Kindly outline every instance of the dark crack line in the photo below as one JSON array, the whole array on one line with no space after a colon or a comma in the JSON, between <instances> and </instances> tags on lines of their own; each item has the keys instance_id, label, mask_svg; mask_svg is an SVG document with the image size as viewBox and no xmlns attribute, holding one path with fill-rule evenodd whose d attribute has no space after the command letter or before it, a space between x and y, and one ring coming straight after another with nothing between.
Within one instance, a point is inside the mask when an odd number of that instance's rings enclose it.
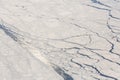
<instances>
[{"instance_id":1,"label":"dark crack line","mask_svg":"<svg viewBox=\"0 0 120 80\"><path fill-rule=\"evenodd\" d=\"M116 17L111 14L109 14L110 17L115 19L120 20L120 18Z\"/></svg>"},{"instance_id":2,"label":"dark crack line","mask_svg":"<svg viewBox=\"0 0 120 80\"><path fill-rule=\"evenodd\" d=\"M97 68L91 65L85 64L83 64L94 69L99 75L104 77L107 78L115 80L119 80L117 78L110 76L100 72Z\"/></svg>"},{"instance_id":3,"label":"dark crack line","mask_svg":"<svg viewBox=\"0 0 120 80\"><path fill-rule=\"evenodd\" d=\"M96 6L90 5L87 4L86 6L92 7L97 9L106 11L110 11L110 9L102 8Z\"/></svg>"},{"instance_id":4,"label":"dark crack line","mask_svg":"<svg viewBox=\"0 0 120 80\"><path fill-rule=\"evenodd\" d=\"M77 54L81 55L90 59L93 59L91 57L85 54L81 53L78 51L77 50Z\"/></svg>"},{"instance_id":5,"label":"dark crack line","mask_svg":"<svg viewBox=\"0 0 120 80\"><path fill-rule=\"evenodd\" d=\"M106 38L102 36L98 33L86 28L76 24L70 23L72 24L79 28L82 28L95 34L99 37L107 41L111 46L110 50L108 51L111 53L116 55L120 57L120 54L118 53L113 52L114 48L115 45L109 40ZM72 42L64 41L66 42L75 44L79 45L84 48L90 50L96 50L94 49L93 49L86 47L83 45ZM108 26L110 29L109 23ZM99 48L98 50L100 50ZM108 23L108 22L107 21L107 23Z\"/></svg>"},{"instance_id":6,"label":"dark crack line","mask_svg":"<svg viewBox=\"0 0 120 80\"><path fill-rule=\"evenodd\" d=\"M98 53L93 51L90 52L94 53L103 59L116 64L119 66L120 66L120 63L113 61L107 58L106 58Z\"/></svg>"},{"instance_id":7,"label":"dark crack line","mask_svg":"<svg viewBox=\"0 0 120 80\"><path fill-rule=\"evenodd\" d=\"M116 55L120 57L120 54L113 52L114 48L115 45L110 41L109 40L103 37L96 32L92 31L86 28L85 28L76 24L72 24L78 27L78 28L82 28L87 30L89 31L96 34L99 37L107 41L107 42L109 42L109 44L111 45L111 47L109 51L111 53ZM86 46L80 45L82 47L90 51L93 52L95 49L92 49L84 46ZM104 59L116 63L117 65L120 65L120 63L117 62L115 62L99 55L101 57L104 58ZM71 42L68 42L68 43L71 43ZM75 44L77 44L76 42ZM73 43L74 44L74 43ZM78 45L79 45L79 44ZM100 50L100 49L99 49Z\"/></svg>"},{"instance_id":8,"label":"dark crack line","mask_svg":"<svg viewBox=\"0 0 120 80\"><path fill-rule=\"evenodd\" d=\"M95 6L87 4L86 6L92 7L100 10L108 11L108 13L109 17L115 19L120 20L120 18L113 16L111 12L112 10L104 8L102 8Z\"/></svg>"},{"instance_id":9,"label":"dark crack line","mask_svg":"<svg viewBox=\"0 0 120 80\"><path fill-rule=\"evenodd\" d=\"M81 67L79 68L83 68L85 67L81 64L74 61L73 60L72 58L71 61L71 62L78 65L79 66Z\"/></svg>"},{"instance_id":10,"label":"dark crack line","mask_svg":"<svg viewBox=\"0 0 120 80\"><path fill-rule=\"evenodd\" d=\"M120 20L120 18L116 17L112 15L111 10L109 10L109 17L113 18L114 19Z\"/></svg>"},{"instance_id":11,"label":"dark crack line","mask_svg":"<svg viewBox=\"0 0 120 80\"><path fill-rule=\"evenodd\" d=\"M111 6L109 6L100 2L101 1L95 0L91 0L92 2L103 6L111 8Z\"/></svg>"},{"instance_id":12,"label":"dark crack line","mask_svg":"<svg viewBox=\"0 0 120 80\"><path fill-rule=\"evenodd\" d=\"M112 16L110 16L107 21L107 26L109 30L110 28L110 30L113 34L120 35L120 33L118 32L113 31L116 29L113 30L112 26L113 28L113 26L109 24L109 22L111 18L110 17ZM118 29L118 31L119 31L119 30Z\"/></svg>"}]
</instances>

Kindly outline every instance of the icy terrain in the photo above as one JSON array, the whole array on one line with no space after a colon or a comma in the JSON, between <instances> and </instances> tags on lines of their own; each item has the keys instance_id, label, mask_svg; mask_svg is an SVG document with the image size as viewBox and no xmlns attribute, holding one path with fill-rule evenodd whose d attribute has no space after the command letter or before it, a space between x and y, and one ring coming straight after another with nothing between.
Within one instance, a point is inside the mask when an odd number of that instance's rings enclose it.
<instances>
[{"instance_id":1,"label":"icy terrain","mask_svg":"<svg viewBox=\"0 0 120 80\"><path fill-rule=\"evenodd\" d=\"M0 0L0 80L120 80L120 0Z\"/></svg>"}]
</instances>

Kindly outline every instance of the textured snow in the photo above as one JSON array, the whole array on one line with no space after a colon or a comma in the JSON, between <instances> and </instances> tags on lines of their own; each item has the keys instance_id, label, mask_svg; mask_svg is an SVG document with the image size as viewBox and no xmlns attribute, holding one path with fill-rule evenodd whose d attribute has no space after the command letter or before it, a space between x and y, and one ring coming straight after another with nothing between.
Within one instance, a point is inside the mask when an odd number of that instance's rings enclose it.
<instances>
[{"instance_id":1,"label":"textured snow","mask_svg":"<svg viewBox=\"0 0 120 80\"><path fill-rule=\"evenodd\" d=\"M120 80L120 0L0 0L0 80Z\"/></svg>"}]
</instances>

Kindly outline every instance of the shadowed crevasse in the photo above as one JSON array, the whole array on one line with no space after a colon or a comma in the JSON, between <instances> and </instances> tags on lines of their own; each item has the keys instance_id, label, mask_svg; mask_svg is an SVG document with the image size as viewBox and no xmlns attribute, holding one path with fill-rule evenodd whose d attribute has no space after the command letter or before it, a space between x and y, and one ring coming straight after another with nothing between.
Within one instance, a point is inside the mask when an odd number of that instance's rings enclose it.
<instances>
[{"instance_id":1,"label":"shadowed crevasse","mask_svg":"<svg viewBox=\"0 0 120 80\"><path fill-rule=\"evenodd\" d=\"M0 29L2 29L5 33L7 35L15 41L17 41L17 38L14 34L16 33L12 31L12 30L5 26L0 24Z\"/></svg>"},{"instance_id":2,"label":"shadowed crevasse","mask_svg":"<svg viewBox=\"0 0 120 80\"><path fill-rule=\"evenodd\" d=\"M54 67L53 67L56 72L64 78L64 80L74 80L69 74L65 73L65 71L60 68L61 67L56 66Z\"/></svg>"}]
</instances>

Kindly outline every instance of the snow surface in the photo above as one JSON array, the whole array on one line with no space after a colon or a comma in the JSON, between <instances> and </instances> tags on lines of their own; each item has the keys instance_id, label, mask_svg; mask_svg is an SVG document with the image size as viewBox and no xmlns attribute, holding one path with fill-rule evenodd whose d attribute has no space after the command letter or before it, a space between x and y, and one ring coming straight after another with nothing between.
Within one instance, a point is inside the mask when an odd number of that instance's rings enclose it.
<instances>
[{"instance_id":1,"label":"snow surface","mask_svg":"<svg viewBox=\"0 0 120 80\"><path fill-rule=\"evenodd\" d=\"M0 80L120 80L120 0L0 0Z\"/></svg>"}]
</instances>

